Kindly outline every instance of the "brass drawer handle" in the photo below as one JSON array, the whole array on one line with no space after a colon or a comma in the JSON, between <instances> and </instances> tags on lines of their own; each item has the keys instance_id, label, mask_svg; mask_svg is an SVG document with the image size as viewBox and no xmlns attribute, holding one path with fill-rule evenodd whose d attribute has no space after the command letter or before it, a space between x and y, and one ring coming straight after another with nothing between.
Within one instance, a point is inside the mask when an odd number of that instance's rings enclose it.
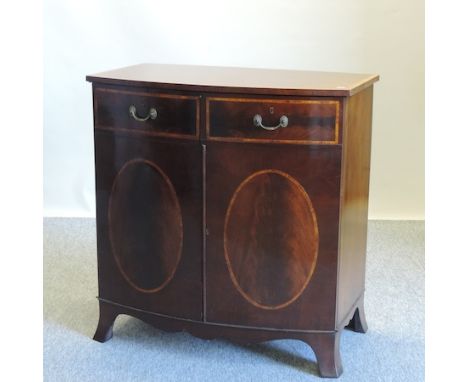
<instances>
[{"instance_id":1,"label":"brass drawer handle","mask_svg":"<svg viewBox=\"0 0 468 382\"><path fill-rule=\"evenodd\" d=\"M134 105L130 105L129 110L130 116L134 118L137 121L143 122L149 119L150 117L152 120L156 119L157 115L157 112L155 108L150 108L149 113L146 117L142 118L137 116L136 113L136 108Z\"/></svg>"},{"instance_id":2,"label":"brass drawer handle","mask_svg":"<svg viewBox=\"0 0 468 382\"><path fill-rule=\"evenodd\" d=\"M287 127L288 125L288 117L284 115L280 117L279 124L275 126L269 127L271 126L264 126L262 123L262 119L261 115L257 114L253 117L253 122L255 127L261 127L266 130L272 131L277 129L280 127Z\"/></svg>"}]
</instances>

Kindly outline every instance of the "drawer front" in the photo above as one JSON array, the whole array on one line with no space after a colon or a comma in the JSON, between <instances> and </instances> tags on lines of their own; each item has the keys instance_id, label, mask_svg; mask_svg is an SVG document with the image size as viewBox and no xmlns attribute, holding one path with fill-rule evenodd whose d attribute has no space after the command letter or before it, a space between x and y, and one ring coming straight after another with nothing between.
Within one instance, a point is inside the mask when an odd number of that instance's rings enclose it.
<instances>
[{"instance_id":1,"label":"drawer front","mask_svg":"<svg viewBox=\"0 0 468 382\"><path fill-rule=\"evenodd\" d=\"M211 140L234 141L243 142L247 141L273 143L336 144L340 143L339 131L340 121L340 101L332 99L295 100L285 99L255 99L210 97L206 99L207 117L207 137Z\"/></svg>"},{"instance_id":2,"label":"drawer front","mask_svg":"<svg viewBox=\"0 0 468 382\"><path fill-rule=\"evenodd\" d=\"M199 97L182 95L147 92L137 90L120 90L105 88L94 88L94 101L95 127L99 128L131 131L147 133L151 135L169 136L195 139L199 137Z\"/></svg>"}]
</instances>

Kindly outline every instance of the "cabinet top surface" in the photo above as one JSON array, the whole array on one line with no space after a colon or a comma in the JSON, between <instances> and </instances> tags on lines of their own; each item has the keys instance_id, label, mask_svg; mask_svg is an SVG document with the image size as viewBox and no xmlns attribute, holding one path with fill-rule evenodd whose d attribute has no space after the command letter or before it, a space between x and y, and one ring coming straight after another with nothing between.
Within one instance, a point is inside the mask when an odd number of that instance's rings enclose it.
<instances>
[{"instance_id":1,"label":"cabinet top surface","mask_svg":"<svg viewBox=\"0 0 468 382\"><path fill-rule=\"evenodd\" d=\"M151 86L166 89L238 93L319 96L350 96L371 85L379 79L379 75L365 74L270 69L203 66L175 65L163 64L140 64L86 76L86 79L91 82L113 84Z\"/></svg>"}]
</instances>

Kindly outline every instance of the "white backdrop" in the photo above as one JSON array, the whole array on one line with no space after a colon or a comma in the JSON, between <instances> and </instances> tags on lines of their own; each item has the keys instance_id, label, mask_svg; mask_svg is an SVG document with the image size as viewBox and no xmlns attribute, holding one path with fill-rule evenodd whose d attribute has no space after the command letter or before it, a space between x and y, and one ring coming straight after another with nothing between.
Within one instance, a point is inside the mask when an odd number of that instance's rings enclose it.
<instances>
[{"instance_id":1,"label":"white backdrop","mask_svg":"<svg viewBox=\"0 0 468 382\"><path fill-rule=\"evenodd\" d=\"M87 74L144 62L277 68L372 73L380 73L381 79L375 86L372 160L369 217L380 219L424 219L424 0L418 0L295 0L164 1L146 0L121 1L117 0L44 0L44 216L94 216L94 165L91 85L84 80Z\"/></svg>"}]
</instances>

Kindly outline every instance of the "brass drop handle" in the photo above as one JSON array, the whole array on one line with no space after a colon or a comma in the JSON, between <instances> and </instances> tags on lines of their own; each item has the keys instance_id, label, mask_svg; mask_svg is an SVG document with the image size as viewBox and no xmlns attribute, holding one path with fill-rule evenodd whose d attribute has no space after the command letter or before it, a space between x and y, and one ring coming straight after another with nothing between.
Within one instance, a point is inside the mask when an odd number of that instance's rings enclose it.
<instances>
[{"instance_id":1,"label":"brass drop handle","mask_svg":"<svg viewBox=\"0 0 468 382\"><path fill-rule=\"evenodd\" d=\"M136 112L136 108L135 105L130 105L129 109L129 113L131 117L132 117L137 121L143 122L149 119L150 117L152 120L156 119L157 115L157 110L154 108L150 108L149 112L147 116L143 118L137 116Z\"/></svg>"},{"instance_id":2,"label":"brass drop handle","mask_svg":"<svg viewBox=\"0 0 468 382\"><path fill-rule=\"evenodd\" d=\"M288 125L288 116L284 115L280 117L279 124L275 126L264 126L262 123L262 119L261 115L257 114L253 117L253 122L255 127L261 127L266 130L272 131L277 129L280 127L287 127Z\"/></svg>"}]
</instances>

